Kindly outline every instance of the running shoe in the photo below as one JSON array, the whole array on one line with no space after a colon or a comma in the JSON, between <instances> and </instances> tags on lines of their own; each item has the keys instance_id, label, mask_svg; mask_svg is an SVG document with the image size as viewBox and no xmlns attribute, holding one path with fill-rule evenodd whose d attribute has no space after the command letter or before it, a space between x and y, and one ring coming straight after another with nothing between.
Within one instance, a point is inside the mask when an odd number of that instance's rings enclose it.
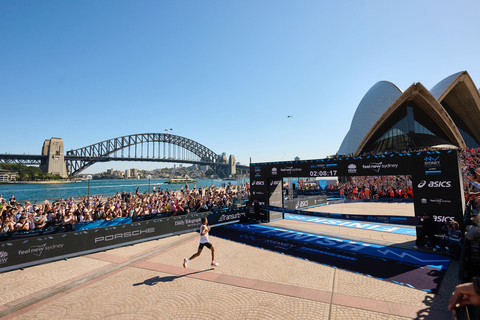
<instances>
[{"instance_id":1,"label":"running shoe","mask_svg":"<svg viewBox=\"0 0 480 320\"><path fill-rule=\"evenodd\" d=\"M211 262L211 266L218 266L219 264L215 262Z\"/></svg>"},{"instance_id":2,"label":"running shoe","mask_svg":"<svg viewBox=\"0 0 480 320\"><path fill-rule=\"evenodd\" d=\"M184 259L183 266L185 268L187 268L188 261L186 260L188 259Z\"/></svg>"}]
</instances>

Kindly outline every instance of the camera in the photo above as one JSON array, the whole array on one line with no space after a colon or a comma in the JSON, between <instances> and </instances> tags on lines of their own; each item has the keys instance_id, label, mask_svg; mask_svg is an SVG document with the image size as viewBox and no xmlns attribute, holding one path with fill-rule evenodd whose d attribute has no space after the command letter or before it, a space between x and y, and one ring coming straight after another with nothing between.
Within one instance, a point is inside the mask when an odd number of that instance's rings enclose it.
<instances>
[{"instance_id":1,"label":"camera","mask_svg":"<svg viewBox=\"0 0 480 320\"><path fill-rule=\"evenodd\" d=\"M472 176L476 179L477 178L476 174L476 170L474 168L470 168L470 172L471 176Z\"/></svg>"}]
</instances>

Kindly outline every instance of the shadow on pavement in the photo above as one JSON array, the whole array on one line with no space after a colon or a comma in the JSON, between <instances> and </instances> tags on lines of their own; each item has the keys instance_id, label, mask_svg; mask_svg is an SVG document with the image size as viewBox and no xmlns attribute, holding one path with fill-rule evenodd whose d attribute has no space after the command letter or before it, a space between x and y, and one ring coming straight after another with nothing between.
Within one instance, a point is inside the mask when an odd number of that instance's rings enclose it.
<instances>
[{"instance_id":1,"label":"shadow on pavement","mask_svg":"<svg viewBox=\"0 0 480 320\"><path fill-rule=\"evenodd\" d=\"M164 282L171 282L179 278L185 277L186 276L200 273L208 271L214 269L212 268L208 269L195 272L193 272L177 276L167 276L161 277L157 276L149 279L147 279L143 282L133 284L133 286L145 285L152 286L156 285L157 283Z\"/></svg>"}]
</instances>

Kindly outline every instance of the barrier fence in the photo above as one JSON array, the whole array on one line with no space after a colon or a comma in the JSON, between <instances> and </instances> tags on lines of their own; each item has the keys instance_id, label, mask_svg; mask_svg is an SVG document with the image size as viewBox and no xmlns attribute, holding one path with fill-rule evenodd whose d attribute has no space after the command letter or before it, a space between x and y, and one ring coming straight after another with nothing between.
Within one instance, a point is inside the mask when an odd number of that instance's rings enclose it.
<instances>
[{"instance_id":1,"label":"barrier fence","mask_svg":"<svg viewBox=\"0 0 480 320\"><path fill-rule=\"evenodd\" d=\"M202 217L207 217L210 225L235 223L246 218L246 207L241 208L195 213L191 213L186 215L169 217L144 221L136 221L119 225L52 234L5 241L0 244L0 272L4 272L17 269L63 259L97 252L137 243L190 232L199 230Z\"/></svg>"}]
</instances>

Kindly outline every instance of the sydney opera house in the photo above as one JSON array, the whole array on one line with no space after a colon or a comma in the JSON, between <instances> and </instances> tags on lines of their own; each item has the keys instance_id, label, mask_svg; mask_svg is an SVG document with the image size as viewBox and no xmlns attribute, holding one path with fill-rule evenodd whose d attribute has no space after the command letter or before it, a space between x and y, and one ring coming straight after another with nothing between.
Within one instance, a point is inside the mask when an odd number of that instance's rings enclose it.
<instances>
[{"instance_id":1,"label":"sydney opera house","mask_svg":"<svg viewBox=\"0 0 480 320\"><path fill-rule=\"evenodd\" d=\"M467 71L462 71L444 79L434 86L431 90L427 90L420 82L412 84L409 88L403 91L391 82L385 81L378 82L366 93L356 110L350 127L336 155L359 155L370 152L379 152L391 150L419 149L429 147L445 147L476 148L480 146L480 93Z\"/></svg>"}]
</instances>

